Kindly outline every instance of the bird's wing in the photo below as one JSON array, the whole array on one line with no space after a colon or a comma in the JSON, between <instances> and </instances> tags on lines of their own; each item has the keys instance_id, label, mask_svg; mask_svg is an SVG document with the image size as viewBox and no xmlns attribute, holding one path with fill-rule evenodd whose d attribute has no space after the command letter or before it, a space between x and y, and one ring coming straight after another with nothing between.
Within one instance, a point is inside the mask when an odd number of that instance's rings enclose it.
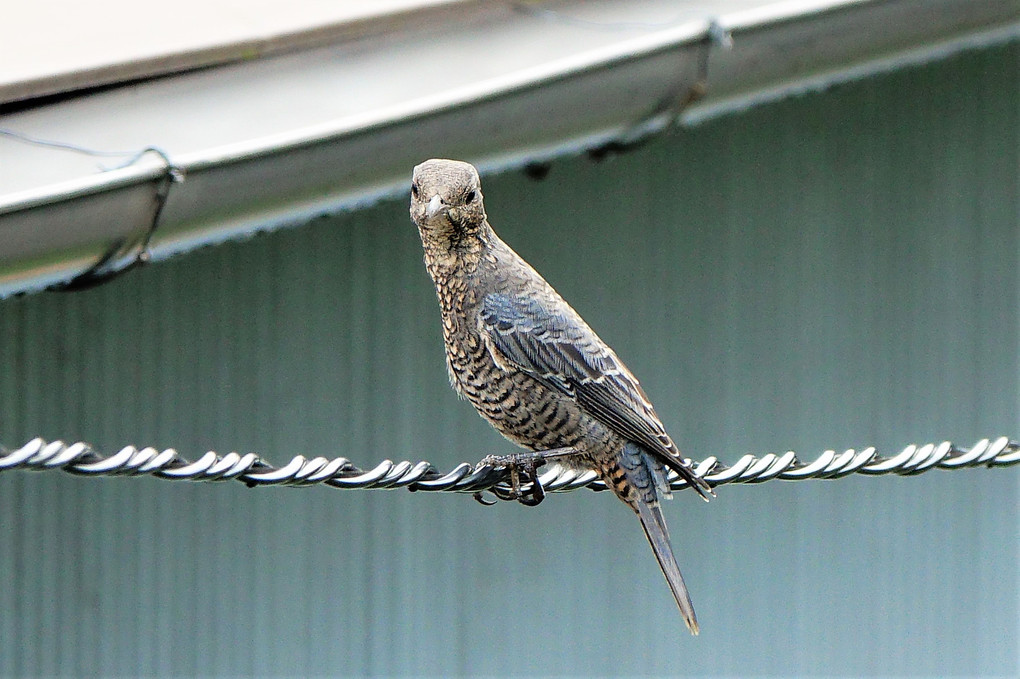
<instances>
[{"instance_id":1,"label":"bird's wing","mask_svg":"<svg viewBox=\"0 0 1020 679\"><path fill-rule=\"evenodd\" d=\"M536 298L490 293L483 300L481 315L482 332L497 363L508 364L531 375L544 383L574 398L582 408L618 434L643 446L680 474L703 495L708 488L704 481L694 475L682 459L637 380L609 347L566 305L546 305Z\"/></svg>"}]
</instances>

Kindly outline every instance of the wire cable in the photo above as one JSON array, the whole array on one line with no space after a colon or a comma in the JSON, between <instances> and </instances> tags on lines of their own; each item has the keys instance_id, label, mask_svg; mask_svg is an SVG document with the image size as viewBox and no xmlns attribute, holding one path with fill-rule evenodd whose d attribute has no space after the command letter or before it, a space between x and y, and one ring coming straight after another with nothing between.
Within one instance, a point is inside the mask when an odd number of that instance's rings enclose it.
<instances>
[{"instance_id":1,"label":"wire cable","mask_svg":"<svg viewBox=\"0 0 1020 679\"><path fill-rule=\"evenodd\" d=\"M442 472L426 461L383 461L370 469L361 469L344 457L296 456L285 466L275 467L253 453L220 455L212 450L193 462L181 457L176 450L128 446L111 455L102 454L86 443L49 442L37 437L14 451L0 446L0 472L60 470L81 476L148 476L171 480L206 481L240 480L250 487L268 485L310 486L322 484L336 488L357 489L383 489L406 488L412 491L442 491L479 494L486 491L501 500L521 500L521 488L513 488L510 469L487 463L476 465L461 463L448 472ZM1020 463L1020 444L1002 436L994 440L983 439L967 450L946 441L938 444L910 445L891 457L881 456L874 447L838 452L828 449L811 462L801 462L794 452L743 455L734 465L726 465L713 456L693 464L696 473L714 487L731 483L760 483L772 480L838 479L852 474L877 475L916 475L935 468L950 469L1011 466ZM545 492L566 492L586 487L599 492L607 487L592 471L578 471L554 464L537 478ZM688 484L673 472L668 476L672 490L682 490Z\"/></svg>"}]
</instances>

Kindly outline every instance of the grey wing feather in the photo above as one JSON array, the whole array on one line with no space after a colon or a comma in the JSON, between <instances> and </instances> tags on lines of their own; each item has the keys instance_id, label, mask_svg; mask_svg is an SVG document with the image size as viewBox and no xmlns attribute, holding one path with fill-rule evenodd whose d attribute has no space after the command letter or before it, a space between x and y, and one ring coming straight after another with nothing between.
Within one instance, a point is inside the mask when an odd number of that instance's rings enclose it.
<instances>
[{"instance_id":1,"label":"grey wing feather","mask_svg":"<svg viewBox=\"0 0 1020 679\"><path fill-rule=\"evenodd\" d=\"M703 496L710 490L703 480L695 476L684 463L635 377L572 309L564 303L560 309L552 310L535 298L493 293L484 298L481 313L484 335L501 358L549 385L575 398L581 407L623 437L637 442L682 476Z\"/></svg>"}]
</instances>

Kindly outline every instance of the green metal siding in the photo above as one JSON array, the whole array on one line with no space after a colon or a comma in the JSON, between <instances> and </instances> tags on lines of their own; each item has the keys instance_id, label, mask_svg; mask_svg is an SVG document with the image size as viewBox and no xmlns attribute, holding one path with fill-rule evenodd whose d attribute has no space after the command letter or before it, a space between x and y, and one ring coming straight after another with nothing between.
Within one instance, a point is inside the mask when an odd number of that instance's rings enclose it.
<instances>
[{"instance_id":1,"label":"green metal siding","mask_svg":"<svg viewBox=\"0 0 1020 679\"><path fill-rule=\"evenodd\" d=\"M689 638L633 515L606 493L555 495L539 508L481 507L466 496L176 483L146 479L79 479L60 473L0 473L0 675L713 675L1011 675L1018 671L1020 619L1016 469L723 487L710 505L684 493L665 508L704 631ZM1020 224L1020 45L1013 43L758 108L654 140L634 152L597 163L581 157L556 161L544 182L514 172L485 179L487 211L499 233L552 282L639 375L673 436L696 459L795 449L807 460L828 447L898 446L947 438L968 446L981 436L1018 435L1018 228ZM510 448L446 384L436 303L403 199L154 265L89 292L29 296L0 303L0 441L17 446L33 436L89 441L110 453L125 444L172 446L191 459L208 450L255 452L278 464L297 454L347 456L364 467L383 459L427 459L444 469Z\"/></svg>"}]
</instances>

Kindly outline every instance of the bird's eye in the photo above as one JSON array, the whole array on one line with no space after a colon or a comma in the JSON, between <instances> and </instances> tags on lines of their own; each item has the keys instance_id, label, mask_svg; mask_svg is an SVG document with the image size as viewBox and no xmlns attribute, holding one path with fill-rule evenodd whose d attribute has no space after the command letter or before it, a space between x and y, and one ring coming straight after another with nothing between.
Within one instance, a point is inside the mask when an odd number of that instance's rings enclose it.
<instances>
[{"instance_id":1,"label":"bird's eye","mask_svg":"<svg viewBox=\"0 0 1020 679\"><path fill-rule=\"evenodd\" d=\"M465 203L470 203L474 201L477 196L476 191L472 190L465 194Z\"/></svg>"},{"instance_id":2,"label":"bird's eye","mask_svg":"<svg viewBox=\"0 0 1020 679\"><path fill-rule=\"evenodd\" d=\"M419 194L419 188L417 184L416 183L412 183L411 189L411 193L414 198L418 198Z\"/></svg>"}]
</instances>

